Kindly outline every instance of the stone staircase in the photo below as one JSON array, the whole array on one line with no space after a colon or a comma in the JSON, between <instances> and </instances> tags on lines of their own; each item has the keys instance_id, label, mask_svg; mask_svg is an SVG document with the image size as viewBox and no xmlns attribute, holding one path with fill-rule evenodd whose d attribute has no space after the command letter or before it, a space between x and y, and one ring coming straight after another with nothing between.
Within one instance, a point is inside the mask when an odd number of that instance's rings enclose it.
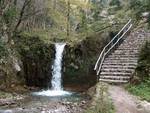
<instances>
[{"instance_id":1,"label":"stone staircase","mask_svg":"<svg viewBox=\"0 0 150 113\"><path fill-rule=\"evenodd\" d=\"M130 33L130 35L124 39L124 40L111 54L107 56L102 64L101 70L99 76L100 74L99 79L101 81L111 83L127 83L131 79L132 75L134 72L137 65L138 58L141 47L145 42L146 41L149 34L144 31L144 30L141 29L132 33Z\"/></svg>"}]
</instances>

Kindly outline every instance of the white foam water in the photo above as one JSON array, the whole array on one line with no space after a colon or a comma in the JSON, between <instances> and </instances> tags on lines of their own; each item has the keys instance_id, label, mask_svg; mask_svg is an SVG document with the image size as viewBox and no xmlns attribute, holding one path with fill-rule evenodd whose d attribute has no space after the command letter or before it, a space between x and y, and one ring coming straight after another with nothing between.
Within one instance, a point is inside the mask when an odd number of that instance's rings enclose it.
<instances>
[{"instance_id":1,"label":"white foam water","mask_svg":"<svg viewBox=\"0 0 150 113\"><path fill-rule=\"evenodd\" d=\"M51 90L45 90L40 92L36 92L32 94L38 95L45 96L60 96L65 95L69 95L72 93L63 90L62 85L61 75L62 75L61 73L62 69L62 65L63 51L66 44L64 43L56 43L55 46L55 51L56 49L54 64L52 66L53 71L52 72L52 77L51 86L52 84Z\"/></svg>"},{"instance_id":2,"label":"white foam water","mask_svg":"<svg viewBox=\"0 0 150 113\"><path fill-rule=\"evenodd\" d=\"M62 63L63 51L66 44L64 43L56 43L55 46L56 51L54 63L52 67L53 71L52 74L52 76L53 74L51 83L52 87L52 90L62 90L61 77Z\"/></svg>"},{"instance_id":3,"label":"white foam water","mask_svg":"<svg viewBox=\"0 0 150 113\"><path fill-rule=\"evenodd\" d=\"M52 96L50 97L57 96L62 96L71 95L71 92L60 90L44 90L40 92L37 92L33 93L33 94L41 96Z\"/></svg>"}]
</instances>

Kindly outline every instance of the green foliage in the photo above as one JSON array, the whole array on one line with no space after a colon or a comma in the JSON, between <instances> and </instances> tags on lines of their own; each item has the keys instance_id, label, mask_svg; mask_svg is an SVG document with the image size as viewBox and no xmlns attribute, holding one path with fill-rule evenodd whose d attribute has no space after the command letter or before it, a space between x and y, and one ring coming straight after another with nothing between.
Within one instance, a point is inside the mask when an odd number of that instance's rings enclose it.
<instances>
[{"instance_id":1,"label":"green foliage","mask_svg":"<svg viewBox=\"0 0 150 113\"><path fill-rule=\"evenodd\" d=\"M37 58L38 59L42 58L44 56L49 56L48 45L43 42L45 41L43 41L36 36L34 36L24 35L26 34L20 36L16 36L16 38L14 39L17 44L18 45L15 45L17 49L22 56L31 55L29 56L35 59Z\"/></svg>"},{"instance_id":2,"label":"green foliage","mask_svg":"<svg viewBox=\"0 0 150 113\"><path fill-rule=\"evenodd\" d=\"M115 6L120 7L121 3L120 0L113 0L110 2L110 6Z\"/></svg>"},{"instance_id":3,"label":"green foliage","mask_svg":"<svg viewBox=\"0 0 150 113\"><path fill-rule=\"evenodd\" d=\"M98 4L93 4L93 10L92 8L93 13L93 17L95 21L101 20L100 19L99 15L103 8L102 7L100 3L96 3Z\"/></svg>"},{"instance_id":4,"label":"green foliage","mask_svg":"<svg viewBox=\"0 0 150 113\"><path fill-rule=\"evenodd\" d=\"M137 74L143 82L145 80L148 78L150 78L150 42L146 42L146 43L142 49L140 55L139 62L138 60L138 65L136 69Z\"/></svg>"},{"instance_id":5,"label":"green foliage","mask_svg":"<svg viewBox=\"0 0 150 113\"><path fill-rule=\"evenodd\" d=\"M150 28L150 16L149 14L148 21L148 28Z\"/></svg>"},{"instance_id":6,"label":"green foliage","mask_svg":"<svg viewBox=\"0 0 150 113\"><path fill-rule=\"evenodd\" d=\"M7 25L8 24L12 24L12 21L13 23L16 18L17 12L16 7L13 7L13 6L9 8L8 9L4 14L4 17L3 17Z\"/></svg>"},{"instance_id":7,"label":"green foliage","mask_svg":"<svg viewBox=\"0 0 150 113\"><path fill-rule=\"evenodd\" d=\"M137 19L140 19L141 17L141 13L147 11L149 11L150 9L150 1L148 0L131 0L130 3L130 4L129 8L133 10L133 12L136 16Z\"/></svg>"},{"instance_id":8,"label":"green foliage","mask_svg":"<svg viewBox=\"0 0 150 113\"><path fill-rule=\"evenodd\" d=\"M8 51L5 44L0 40L0 58L7 57L8 55Z\"/></svg>"},{"instance_id":9,"label":"green foliage","mask_svg":"<svg viewBox=\"0 0 150 113\"><path fill-rule=\"evenodd\" d=\"M1 91L0 92L0 99L11 98L14 96L10 93L5 92Z\"/></svg>"},{"instance_id":10,"label":"green foliage","mask_svg":"<svg viewBox=\"0 0 150 113\"><path fill-rule=\"evenodd\" d=\"M150 83L150 42L146 42L146 43L143 47L141 51L140 57L139 58L138 65L136 69L136 76L138 76L140 78L141 82L141 83L134 85L129 85L127 88L130 92L136 95L142 97L140 98L148 101L150 101L150 87L149 89Z\"/></svg>"},{"instance_id":11,"label":"green foliage","mask_svg":"<svg viewBox=\"0 0 150 113\"><path fill-rule=\"evenodd\" d=\"M87 30L87 21L86 14L82 9L81 14L81 23L79 31L80 29L80 32L83 32Z\"/></svg>"},{"instance_id":12,"label":"green foliage","mask_svg":"<svg viewBox=\"0 0 150 113\"><path fill-rule=\"evenodd\" d=\"M53 45L45 43L45 42L38 37L36 36L31 36L27 34L23 34L25 35L17 35L14 39L15 43L15 47L18 52L20 55L21 59L23 63L23 67L25 71L25 73L24 75L26 80L26 84L30 86L32 86L47 87L50 77L50 67L51 63L53 60L54 50ZM34 77L34 81L33 79Z\"/></svg>"},{"instance_id":13,"label":"green foliage","mask_svg":"<svg viewBox=\"0 0 150 113\"><path fill-rule=\"evenodd\" d=\"M139 96L140 97L142 98L140 99L146 100L150 102L150 87L149 89L150 83L150 79L146 80L145 81L145 82L140 83L142 84L134 85L130 85L127 87L128 91L135 95Z\"/></svg>"},{"instance_id":14,"label":"green foliage","mask_svg":"<svg viewBox=\"0 0 150 113\"><path fill-rule=\"evenodd\" d=\"M134 9L135 10L141 7L142 5L142 4L141 0L131 0L130 3L130 8Z\"/></svg>"},{"instance_id":15,"label":"green foliage","mask_svg":"<svg viewBox=\"0 0 150 113\"><path fill-rule=\"evenodd\" d=\"M130 3L130 9L134 10L134 12L136 16L137 19L140 19L141 15L141 14L143 11L143 5L141 1L139 0L131 0Z\"/></svg>"}]
</instances>

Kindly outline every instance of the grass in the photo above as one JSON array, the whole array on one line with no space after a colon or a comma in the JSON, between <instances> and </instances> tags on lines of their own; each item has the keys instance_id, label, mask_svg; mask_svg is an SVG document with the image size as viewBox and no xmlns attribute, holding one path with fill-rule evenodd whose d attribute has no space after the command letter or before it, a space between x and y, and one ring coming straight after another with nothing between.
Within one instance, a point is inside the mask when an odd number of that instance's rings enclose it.
<instances>
[{"instance_id":1,"label":"grass","mask_svg":"<svg viewBox=\"0 0 150 113\"><path fill-rule=\"evenodd\" d=\"M140 56L139 58L138 65L136 69L136 75L135 75L139 80L137 81L141 81L140 83L135 85L131 84L127 86L128 91L135 95L139 96L141 99L146 100L150 102L150 70L149 72L150 68L150 42L146 42L142 49L141 50Z\"/></svg>"},{"instance_id":2,"label":"grass","mask_svg":"<svg viewBox=\"0 0 150 113\"><path fill-rule=\"evenodd\" d=\"M127 86L127 90L133 94L140 97L142 100L146 100L146 101L150 102L150 79L137 85L131 85L131 84Z\"/></svg>"}]
</instances>

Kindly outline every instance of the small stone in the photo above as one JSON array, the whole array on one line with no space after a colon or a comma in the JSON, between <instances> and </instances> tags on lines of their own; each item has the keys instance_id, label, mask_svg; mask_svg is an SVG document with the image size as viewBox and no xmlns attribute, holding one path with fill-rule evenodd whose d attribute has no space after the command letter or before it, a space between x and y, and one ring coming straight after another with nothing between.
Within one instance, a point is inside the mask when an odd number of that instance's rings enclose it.
<instances>
[{"instance_id":1,"label":"small stone","mask_svg":"<svg viewBox=\"0 0 150 113\"><path fill-rule=\"evenodd\" d=\"M12 89L14 86L15 88L15 84L11 84Z\"/></svg>"},{"instance_id":2,"label":"small stone","mask_svg":"<svg viewBox=\"0 0 150 113\"><path fill-rule=\"evenodd\" d=\"M85 101L80 102L83 104L84 104L87 102Z\"/></svg>"},{"instance_id":3,"label":"small stone","mask_svg":"<svg viewBox=\"0 0 150 113\"><path fill-rule=\"evenodd\" d=\"M47 109L43 108L42 107L42 111L45 111Z\"/></svg>"},{"instance_id":4,"label":"small stone","mask_svg":"<svg viewBox=\"0 0 150 113\"><path fill-rule=\"evenodd\" d=\"M41 113L45 113L45 111L41 111Z\"/></svg>"},{"instance_id":5,"label":"small stone","mask_svg":"<svg viewBox=\"0 0 150 113\"><path fill-rule=\"evenodd\" d=\"M137 106L138 109L141 109L142 107L139 103Z\"/></svg>"},{"instance_id":6,"label":"small stone","mask_svg":"<svg viewBox=\"0 0 150 113\"><path fill-rule=\"evenodd\" d=\"M17 111L22 111L24 109L22 108L17 108Z\"/></svg>"},{"instance_id":7,"label":"small stone","mask_svg":"<svg viewBox=\"0 0 150 113\"><path fill-rule=\"evenodd\" d=\"M78 106L78 103L74 103L74 106Z\"/></svg>"}]
</instances>

